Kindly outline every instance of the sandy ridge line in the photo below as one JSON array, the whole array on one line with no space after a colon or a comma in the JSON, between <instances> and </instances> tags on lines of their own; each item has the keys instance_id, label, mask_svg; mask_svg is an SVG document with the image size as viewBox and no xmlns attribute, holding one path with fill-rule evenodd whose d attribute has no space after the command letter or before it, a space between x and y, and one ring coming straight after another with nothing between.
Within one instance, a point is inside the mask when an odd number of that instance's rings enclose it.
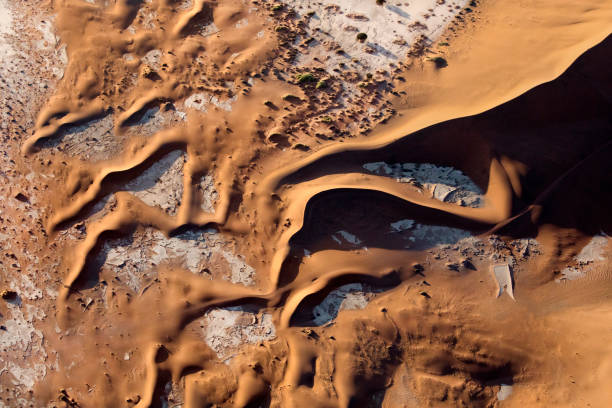
<instances>
[{"instance_id":1,"label":"sandy ridge line","mask_svg":"<svg viewBox=\"0 0 612 408\"><path fill-rule=\"evenodd\" d=\"M494 91L483 85L485 92L476 99L469 93L461 98L464 88L472 88L472 81L453 82L461 78L452 78L446 73L451 72L455 77L468 76L464 73L480 65L492 65L487 55L468 55L466 61L460 61L461 67L456 68L452 65L446 68L448 72L434 73L433 77L449 88L445 89L440 85L441 95L428 95L435 99L433 103L417 108L410 108L400 100L394 102L400 115L374 130L367 139L330 145L303 159L274 171L261 182L260 189L262 193L274 190L290 175L326 157L340 152L372 150L385 147L402 138L428 127L455 119L477 115L517 98L535 87L554 80L564 73L578 57L604 40L612 31L612 5L602 6L597 2L591 1L594 5L592 9L600 11L603 16L591 22L589 26L580 30L573 27L576 42L570 45L550 43L550 49L541 51L548 57L535 62L533 68L526 61L522 66L524 73L520 82L514 85L503 82L500 74L497 82L493 83ZM415 82L407 81L406 89L419 86L419 82L427 83L432 75L430 70L425 73L420 69L406 73ZM506 46L515 40L510 34L520 37L518 32L527 29L523 27L517 27L500 38L490 35L491 40ZM543 33L552 40L569 28L563 25L550 28ZM487 28L486 24L476 33L476 37L466 40L476 48L480 37L486 35ZM556 13L560 15L575 15L575 10L562 11L564 6L568 8L576 8L559 3ZM504 13L499 1L489 6L489 13ZM537 15L537 6L546 10L546 6L535 5L533 10L526 9L521 12L526 16L532 13ZM506 56L508 60L520 59L521 50L513 49L516 55ZM504 72L504 61L496 61L498 67L489 69ZM446 101L456 97L467 100L454 100L452 104ZM551 16L550 23L559 23ZM557 6L548 6L549 10ZM419 79L424 73L425 78Z\"/></svg>"}]
</instances>

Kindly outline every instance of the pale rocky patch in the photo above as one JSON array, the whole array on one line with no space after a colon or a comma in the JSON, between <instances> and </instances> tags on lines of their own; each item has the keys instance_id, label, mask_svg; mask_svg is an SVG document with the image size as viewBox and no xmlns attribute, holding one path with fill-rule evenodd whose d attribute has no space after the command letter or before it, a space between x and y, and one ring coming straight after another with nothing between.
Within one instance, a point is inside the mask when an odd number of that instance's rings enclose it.
<instances>
[{"instance_id":1,"label":"pale rocky patch","mask_svg":"<svg viewBox=\"0 0 612 408\"><path fill-rule=\"evenodd\" d=\"M208 110L210 105L214 106L225 111L231 111L233 103L237 100L237 95L230 98L220 98L215 95L204 93L194 93L184 100L184 105L186 108L195 109L205 113Z\"/></svg>"},{"instance_id":2,"label":"pale rocky patch","mask_svg":"<svg viewBox=\"0 0 612 408\"><path fill-rule=\"evenodd\" d=\"M12 382L14 386L21 385L31 390L35 383L42 380L47 372L46 360L48 356L43 344L43 333L34 327L34 322L45 317L43 313L32 305L21 305L21 301L19 300L13 304L7 304L10 315L3 318L0 333L0 375L7 373L13 378Z\"/></svg>"},{"instance_id":3,"label":"pale rocky patch","mask_svg":"<svg viewBox=\"0 0 612 408\"><path fill-rule=\"evenodd\" d=\"M145 64L152 68L154 70L159 70L161 66L160 66L162 55L162 51L158 49L155 49L148 52L142 57L141 61Z\"/></svg>"},{"instance_id":4,"label":"pale rocky patch","mask_svg":"<svg viewBox=\"0 0 612 408\"><path fill-rule=\"evenodd\" d=\"M610 237L604 234L602 234L593 236L588 244L584 246L580 252L573 258L574 265L568 266L561 271L561 276L554 281L558 283L564 281L569 281L578 279L587 276L590 271L603 264L607 261L606 250L609 244Z\"/></svg>"},{"instance_id":5,"label":"pale rocky patch","mask_svg":"<svg viewBox=\"0 0 612 408\"><path fill-rule=\"evenodd\" d=\"M201 178L201 181L198 186L198 193L200 194L201 202L200 208L204 211L210 213L215 213L215 204L219 196L214 184L214 178L210 173Z\"/></svg>"},{"instance_id":6,"label":"pale rocky patch","mask_svg":"<svg viewBox=\"0 0 612 408\"><path fill-rule=\"evenodd\" d=\"M496 281L498 285L498 290L497 297L501 296L505 291L514 301L512 274L510 266L506 264L500 265L493 265L493 273Z\"/></svg>"},{"instance_id":7,"label":"pale rocky patch","mask_svg":"<svg viewBox=\"0 0 612 408\"><path fill-rule=\"evenodd\" d=\"M315 58L333 69L339 64L356 60L363 71L388 70L391 64L396 65L405 59L411 46L422 34L432 41L436 39L455 16L468 2L464 0L442 2L435 0L423 0L415 2L386 2L379 6L376 1L350 0L333 1L327 0L316 2L300 0L288 0L284 2L301 16L313 13L306 26L307 35L314 40L309 47L301 51L297 58L297 65L307 65L312 63ZM362 42L357 40L357 33L365 33L368 38ZM342 55L337 50L343 50Z\"/></svg>"},{"instance_id":8,"label":"pale rocky patch","mask_svg":"<svg viewBox=\"0 0 612 408\"><path fill-rule=\"evenodd\" d=\"M46 148L54 148L72 157L78 156L85 160L97 161L109 159L119 152L120 146L113 132L114 123L112 113L102 117L93 119L85 123L66 127L60 130L58 135L40 143L41 147Z\"/></svg>"},{"instance_id":9,"label":"pale rocky patch","mask_svg":"<svg viewBox=\"0 0 612 408\"><path fill-rule=\"evenodd\" d=\"M227 362L238 353L241 346L248 344L255 344L260 342L274 339L276 336L276 330L272 320L272 315L268 313L256 313L240 306L234 307L210 309L200 321L204 338L208 346L215 351L219 358Z\"/></svg>"},{"instance_id":10,"label":"pale rocky patch","mask_svg":"<svg viewBox=\"0 0 612 408\"><path fill-rule=\"evenodd\" d=\"M24 14L22 2L14 2L7 0L0 0L0 68L0 101L8 106L20 105L30 115L25 122L26 126L33 126L36 113L40 109L38 97L48 93L63 76L65 67L67 63L67 57L65 45L60 44L59 39L54 32L52 16L38 10L33 13ZM0 129L5 130L12 119L13 109L2 109L0 113Z\"/></svg>"},{"instance_id":11,"label":"pale rocky patch","mask_svg":"<svg viewBox=\"0 0 612 408\"><path fill-rule=\"evenodd\" d=\"M202 231L190 231L168 238L158 231L150 230L135 233L131 239L106 240L99 258L102 268L108 268L128 287L136 293L141 293L153 279L157 276L156 267L165 263L177 263L191 272L209 279L219 278L247 286L253 286L256 273L255 269L246 263L242 257L233 253L232 249L219 233L214 228Z\"/></svg>"},{"instance_id":12,"label":"pale rocky patch","mask_svg":"<svg viewBox=\"0 0 612 408\"><path fill-rule=\"evenodd\" d=\"M183 192L183 167L186 161L186 155L181 151L176 150L171 152L155 163L135 179L125 184L124 189L131 192L146 204L152 206L157 206L169 214L175 215L180 204Z\"/></svg>"},{"instance_id":13,"label":"pale rocky patch","mask_svg":"<svg viewBox=\"0 0 612 408\"><path fill-rule=\"evenodd\" d=\"M474 208L482 207L484 200L483 191L467 176L459 170L452 167L440 166L428 163L394 163L390 164L383 162L364 163L363 168L368 171L375 174L392 178L401 183L408 183L424 190L433 198L437 200Z\"/></svg>"},{"instance_id":14,"label":"pale rocky patch","mask_svg":"<svg viewBox=\"0 0 612 408\"><path fill-rule=\"evenodd\" d=\"M330 292L322 302L313 308L313 321L314 325L319 326L324 325L334 320L340 311L345 310L357 310L364 309L368 303L375 295L371 289L365 287L360 283L351 283L339 287Z\"/></svg>"}]
</instances>

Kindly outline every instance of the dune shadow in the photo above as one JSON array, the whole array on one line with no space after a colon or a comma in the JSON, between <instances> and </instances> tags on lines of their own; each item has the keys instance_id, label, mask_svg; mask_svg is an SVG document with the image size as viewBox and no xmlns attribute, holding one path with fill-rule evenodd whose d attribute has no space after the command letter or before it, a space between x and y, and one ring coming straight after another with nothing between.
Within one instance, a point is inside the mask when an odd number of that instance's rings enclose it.
<instances>
[{"instance_id":1,"label":"dune shadow","mask_svg":"<svg viewBox=\"0 0 612 408\"><path fill-rule=\"evenodd\" d=\"M513 215L539 200L544 208L536 224L549 223L562 227L575 228L589 234L612 230L612 220L607 209L612 205L612 164L609 159L612 149L612 68L606 62L612 52L612 36L608 38L581 56L557 79L534 88L514 99L481 114L442 122L405 136L381 148L360 150L358 145L353 145L340 152L324 156L284 178L281 182L285 184L297 184L323 176L353 172L366 172L362 164L375 162L396 163L428 163L456 168L470 178L482 190L486 189L492 159L502 160L515 169L520 186L513 199ZM524 234L509 227L504 231L510 234Z\"/></svg>"}]
</instances>

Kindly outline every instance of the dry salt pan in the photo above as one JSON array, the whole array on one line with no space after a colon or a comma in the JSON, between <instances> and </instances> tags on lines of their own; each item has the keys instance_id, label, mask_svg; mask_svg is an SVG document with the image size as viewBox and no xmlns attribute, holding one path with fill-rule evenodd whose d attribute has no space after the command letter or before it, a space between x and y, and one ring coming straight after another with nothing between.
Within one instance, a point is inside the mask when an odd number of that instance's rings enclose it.
<instances>
[{"instance_id":1,"label":"dry salt pan","mask_svg":"<svg viewBox=\"0 0 612 408\"><path fill-rule=\"evenodd\" d=\"M597 265L606 261L607 258L605 252L609 242L609 237L603 233L598 235L595 235L587 245L583 247L579 254L573 258L574 266L568 266L561 271L561 276L554 281L557 283L574 280L585 277L589 271Z\"/></svg>"},{"instance_id":2,"label":"dry salt pan","mask_svg":"<svg viewBox=\"0 0 612 408\"><path fill-rule=\"evenodd\" d=\"M168 261L177 261L194 274L202 275L206 269L212 267L212 261L215 255L223 258L227 263L228 269L222 277L230 282L247 286L253 286L256 273L255 269L246 263L242 257L231 252L226 246L226 242L216 230L209 229L201 232L197 231L190 231L168 238L158 231L149 230L130 239L122 239L104 242L103 253L100 257L100 261L115 274L130 288L136 293L140 293L152 278L156 267Z\"/></svg>"},{"instance_id":3,"label":"dry salt pan","mask_svg":"<svg viewBox=\"0 0 612 408\"><path fill-rule=\"evenodd\" d=\"M125 185L125 189L131 192L146 204L152 206L156 206L173 215L175 214L179 205L183 191L183 167L186 160L186 155L181 151L173 151L158 161L136 178Z\"/></svg>"},{"instance_id":4,"label":"dry salt pan","mask_svg":"<svg viewBox=\"0 0 612 408\"><path fill-rule=\"evenodd\" d=\"M396 163L388 164L384 162L374 162L364 164L363 168L368 171L383 176L395 178L398 182L412 184L427 191L434 198L440 201L454 203L464 206L476 208L482 207L484 200L483 191L467 176L459 170L452 167L440 166L428 163Z\"/></svg>"},{"instance_id":5,"label":"dry salt pan","mask_svg":"<svg viewBox=\"0 0 612 408\"><path fill-rule=\"evenodd\" d=\"M419 37L424 36L433 41L442 33L447 25L466 4L466 0L448 0L442 4L437 0L423 0L408 2L387 2L381 5L373 0L322 0L317 2L301 0L285 0L286 4L301 16L310 15L305 26L308 37L303 39L312 39L308 47L302 50L296 59L299 65L309 64L316 58L329 67L336 67L339 63L357 60L363 69L370 71L387 70L391 64L397 64L406 57L410 48ZM363 33L368 37L362 41L357 41L357 33Z\"/></svg>"},{"instance_id":6,"label":"dry salt pan","mask_svg":"<svg viewBox=\"0 0 612 408\"><path fill-rule=\"evenodd\" d=\"M6 354L1 356L0 361L0 375L6 372L13 378L13 384L26 386L30 390L37 381L41 381L47 373L45 362L47 355L44 345L42 332L34 327L33 321L44 317L37 309L30 305L22 310L22 306L18 304L7 304L8 315L3 320L4 330L0 330L0 350L11 351L14 358L6 358Z\"/></svg>"},{"instance_id":7,"label":"dry salt pan","mask_svg":"<svg viewBox=\"0 0 612 408\"><path fill-rule=\"evenodd\" d=\"M514 300L512 280L511 270L508 264L502 265L493 265L493 273L497 282L498 286L498 290L497 297L501 296L505 292Z\"/></svg>"},{"instance_id":8,"label":"dry salt pan","mask_svg":"<svg viewBox=\"0 0 612 408\"><path fill-rule=\"evenodd\" d=\"M71 156L78 156L86 160L97 161L110 159L114 153L115 155L120 147L117 142L117 138L114 133L114 117L111 113L105 116L91 120L85 123L68 126L61 130L57 136L41 142L44 147L54 147Z\"/></svg>"},{"instance_id":9,"label":"dry salt pan","mask_svg":"<svg viewBox=\"0 0 612 408\"><path fill-rule=\"evenodd\" d=\"M0 57L8 57L15 53L9 43L5 41L5 36L11 34L15 34L12 30L13 20L13 15L11 10L9 9L7 0L0 0Z\"/></svg>"},{"instance_id":10,"label":"dry salt pan","mask_svg":"<svg viewBox=\"0 0 612 408\"><path fill-rule=\"evenodd\" d=\"M258 314L244 310L241 306L213 309L206 313L202 320L204 337L208 346L215 351L219 358L228 361L232 356L236 354L240 346L247 344L254 344L263 341L270 340L276 337L275 327L272 320L272 316L267 313Z\"/></svg>"},{"instance_id":11,"label":"dry salt pan","mask_svg":"<svg viewBox=\"0 0 612 408\"><path fill-rule=\"evenodd\" d=\"M202 112L206 112L208 110L208 106L212 104L214 106L227 112L232 111L233 107L233 103L237 101L237 96L225 99L221 99L215 95L204 93L194 93L184 100L184 107L198 110Z\"/></svg>"},{"instance_id":12,"label":"dry salt pan","mask_svg":"<svg viewBox=\"0 0 612 408\"><path fill-rule=\"evenodd\" d=\"M363 309L367 306L368 302L373 295L371 293L367 293L361 283L352 283L341 286L329 293L327 297L318 305L314 307L313 312L314 317L313 321L315 325L320 326L330 322L335 318L341 310L358 310Z\"/></svg>"}]
</instances>

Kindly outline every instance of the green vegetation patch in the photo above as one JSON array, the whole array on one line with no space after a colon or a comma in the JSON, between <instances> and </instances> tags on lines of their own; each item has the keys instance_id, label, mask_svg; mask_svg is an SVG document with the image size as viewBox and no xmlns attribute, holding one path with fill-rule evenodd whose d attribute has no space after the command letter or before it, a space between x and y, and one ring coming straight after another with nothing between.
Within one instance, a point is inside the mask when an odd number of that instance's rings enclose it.
<instances>
[{"instance_id":1,"label":"green vegetation patch","mask_svg":"<svg viewBox=\"0 0 612 408\"><path fill-rule=\"evenodd\" d=\"M328 87L328 85L326 81L324 80L319 80L316 85L315 88L318 89L324 89Z\"/></svg>"},{"instance_id":2,"label":"green vegetation patch","mask_svg":"<svg viewBox=\"0 0 612 408\"><path fill-rule=\"evenodd\" d=\"M317 81L317 79L313 74L309 73L304 73L296 75L296 80L297 80L299 84L303 84L315 82Z\"/></svg>"}]
</instances>

